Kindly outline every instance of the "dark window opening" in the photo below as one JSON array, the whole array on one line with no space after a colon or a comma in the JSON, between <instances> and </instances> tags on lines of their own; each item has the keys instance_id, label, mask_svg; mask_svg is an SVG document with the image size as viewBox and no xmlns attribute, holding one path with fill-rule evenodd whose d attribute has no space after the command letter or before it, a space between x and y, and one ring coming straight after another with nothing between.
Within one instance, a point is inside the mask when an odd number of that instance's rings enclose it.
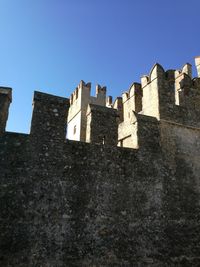
<instances>
[{"instance_id":1,"label":"dark window opening","mask_svg":"<svg viewBox=\"0 0 200 267\"><path fill-rule=\"evenodd\" d=\"M75 124L73 131L74 136L76 133L76 126Z\"/></svg>"}]
</instances>

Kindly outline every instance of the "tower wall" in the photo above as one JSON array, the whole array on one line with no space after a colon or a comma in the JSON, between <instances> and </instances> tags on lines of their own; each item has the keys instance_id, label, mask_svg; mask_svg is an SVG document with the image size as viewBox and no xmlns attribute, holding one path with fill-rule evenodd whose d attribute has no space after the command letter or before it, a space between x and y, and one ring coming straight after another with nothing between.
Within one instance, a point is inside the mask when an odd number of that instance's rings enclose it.
<instances>
[{"instance_id":1,"label":"tower wall","mask_svg":"<svg viewBox=\"0 0 200 267\"><path fill-rule=\"evenodd\" d=\"M88 142L101 144L112 145L116 146L118 141L118 124L117 120L118 116L117 110L104 107L96 105L91 104L88 106L87 115L87 124L86 141Z\"/></svg>"}]
</instances>

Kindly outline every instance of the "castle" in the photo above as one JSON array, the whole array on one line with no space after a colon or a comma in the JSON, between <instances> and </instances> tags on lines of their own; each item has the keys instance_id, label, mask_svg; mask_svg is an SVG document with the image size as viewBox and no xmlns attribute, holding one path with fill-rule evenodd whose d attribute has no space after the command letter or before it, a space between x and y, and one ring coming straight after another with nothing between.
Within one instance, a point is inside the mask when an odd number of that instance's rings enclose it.
<instances>
[{"instance_id":1,"label":"castle","mask_svg":"<svg viewBox=\"0 0 200 267\"><path fill-rule=\"evenodd\" d=\"M0 201L1 205L0 226L0 266L36 267L99 266L157 266L200 266L200 114L200 57L196 57L195 61L198 77L192 78L192 66L186 63L181 70L164 70L161 65L155 64L149 74L142 77L140 83L133 83L130 88L113 102L111 97L106 97L106 87L96 86L96 97L91 96L91 84L82 81L68 99L39 92L34 93L32 118L30 134L11 133L5 131L9 108L12 98L12 88L0 87Z\"/></svg>"}]
</instances>

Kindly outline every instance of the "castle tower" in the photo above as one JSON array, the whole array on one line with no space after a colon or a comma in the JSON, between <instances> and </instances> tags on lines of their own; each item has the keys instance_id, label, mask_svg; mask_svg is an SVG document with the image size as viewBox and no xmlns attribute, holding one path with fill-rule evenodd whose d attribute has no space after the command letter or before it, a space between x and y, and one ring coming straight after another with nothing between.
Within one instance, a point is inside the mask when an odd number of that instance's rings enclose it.
<instances>
[{"instance_id":1,"label":"castle tower","mask_svg":"<svg viewBox=\"0 0 200 267\"><path fill-rule=\"evenodd\" d=\"M94 104L100 106L106 106L106 87L102 87L99 85L96 86L96 96L94 97L90 95L91 93L91 83L87 83L87 84L83 81L81 81L78 86L72 94L70 100L70 105L67 124L67 139L86 142L86 130L87 118L86 116L88 104Z\"/></svg>"},{"instance_id":2,"label":"castle tower","mask_svg":"<svg viewBox=\"0 0 200 267\"><path fill-rule=\"evenodd\" d=\"M10 104L12 101L12 89L7 87L0 87L0 135L4 133L5 131L7 121L8 117L9 108Z\"/></svg>"}]
</instances>

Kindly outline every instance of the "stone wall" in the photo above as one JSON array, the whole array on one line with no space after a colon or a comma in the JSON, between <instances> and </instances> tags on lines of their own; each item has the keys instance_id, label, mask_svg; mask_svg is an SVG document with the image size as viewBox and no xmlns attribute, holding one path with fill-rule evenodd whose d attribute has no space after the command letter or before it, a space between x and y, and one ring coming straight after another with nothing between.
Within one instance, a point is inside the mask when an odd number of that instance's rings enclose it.
<instances>
[{"instance_id":1,"label":"stone wall","mask_svg":"<svg viewBox=\"0 0 200 267\"><path fill-rule=\"evenodd\" d=\"M145 156L133 150L68 141L58 148L54 143L49 144L50 148L48 154L27 136L7 133L1 141L0 147L1 155L0 163L1 169L1 203L3 212L1 216L1 235L0 239L1 253L1 266L119 266L133 266L140 263L145 265L149 262L160 262L159 255L161 233L160 224L161 215L162 181L164 173L160 171L159 159L153 153L152 160L156 162L149 168L149 163Z\"/></svg>"},{"instance_id":2,"label":"stone wall","mask_svg":"<svg viewBox=\"0 0 200 267\"><path fill-rule=\"evenodd\" d=\"M199 245L200 239L199 230L199 186L192 172L192 166L179 159L177 163L176 172L171 169L161 151L159 143L146 149L137 150L71 141L61 141L59 145L55 142L48 142L41 145L29 135L6 133L0 140L0 160L1 188L0 201L2 209L1 218L0 245L0 266L48 266L52 267L81 266L199 266Z\"/></svg>"}]
</instances>

